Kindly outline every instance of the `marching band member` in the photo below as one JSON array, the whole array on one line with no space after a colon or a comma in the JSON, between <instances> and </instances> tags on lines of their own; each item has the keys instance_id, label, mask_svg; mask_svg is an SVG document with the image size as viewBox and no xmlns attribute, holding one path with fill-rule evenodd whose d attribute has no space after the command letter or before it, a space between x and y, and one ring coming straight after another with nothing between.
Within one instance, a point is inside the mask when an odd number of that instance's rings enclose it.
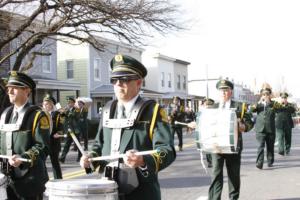
<instances>
[{"instance_id":1,"label":"marching band member","mask_svg":"<svg viewBox=\"0 0 300 200\"><path fill-rule=\"evenodd\" d=\"M276 110L279 104L271 100L272 91L269 84L261 89L260 94L261 92L261 97L258 103L252 106L251 107L251 111L257 113L256 121L255 125L256 137L258 144L256 166L258 169L262 169L264 162L264 149L266 144L267 155L267 159L268 167L272 167L274 162L274 154L275 132L275 118Z\"/></svg>"},{"instance_id":2,"label":"marching band member","mask_svg":"<svg viewBox=\"0 0 300 200\"><path fill-rule=\"evenodd\" d=\"M42 111L40 107L36 106L30 105L29 100L30 93L35 89L35 83L31 77L23 73L15 71L10 71L7 86L6 86L10 101L13 105L4 110L1 116L1 130L0 139L1 143L0 150L2 155L8 156L8 159L2 161L2 172L8 176L7 194L7 198L16 200L27 199L31 199L35 200L42 199L45 188L45 184L49 179L45 164L46 159L49 152L49 144L50 128L49 119L46 113ZM3 168L6 163L6 169ZM8 125L14 125L13 127Z\"/></svg>"},{"instance_id":3,"label":"marching band member","mask_svg":"<svg viewBox=\"0 0 300 200\"><path fill-rule=\"evenodd\" d=\"M185 122L184 117L185 119L185 110L183 105L181 105L181 101L180 97L176 96L174 96L173 99L173 104L171 105L171 109L172 109L168 118L171 125L171 132L173 136L174 139L175 137L175 133L177 134L178 140L178 147L179 151L182 151L183 143L183 134L182 130L183 126L179 124L176 124L176 120L178 122Z\"/></svg>"},{"instance_id":4,"label":"marching band member","mask_svg":"<svg viewBox=\"0 0 300 200\"><path fill-rule=\"evenodd\" d=\"M92 163L96 166L100 165L101 170L104 168L104 176L110 179L114 180L118 183L119 197L122 200L161 200L160 187L158 180L158 172L167 167L175 160L176 154L174 147L173 137L171 135L166 112L153 100L147 100L140 97L139 93L142 86L143 80L147 73L147 71L143 64L131 57L126 55L116 55L111 61L111 65L112 71L111 80L117 100L113 100L107 103L103 109L100 123L97 135L90 156L83 155L79 164L85 168L89 168L91 163L89 159L91 157L114 155L125 154L124 158L111 161L107 160ZM140 155L138 151L149 151L151 150L159 150L155 153L147 155ZM125 170L129 171L126 176L121 176ZM134 124L126 124L133 119Z\"/></svg>"},{"instance_id":5,"label":"marching band member","mask_svg":"<svg viewBox=\"0 0 300 200\"><path fill-rule=\"evenodd\" d=\"M203 102L203 106L206 108L212 108L214 107L214 103L215 103L213 99L209 98L205 98ZM212 157L210 153L206 153L207 167L210 168L212 167Z\"/></svg>"},{"instance_id":6,"label":"marching band member","mask_svg":"<svg viewBox=\"0 0 300 200\"><path fill-rule=\"evenodd\" d=\"M47 112L51 118L51 122L50 147L50 152L49 154L52 166L54 179L62 179L62 173L59 161L59 153L61 149L61 136L63 133L63 119L60 112L56 110L55 109L56 100L50 95L46 95L43 99L43 109Z\"/></svg>"},{"instance_id":7,"label":"marching band member","mask_svg":"<svg viewBox=\"0 0 300 200\"><path fill-rule=\"evenodd\" d=\"M78 113L80 112L76 112L75 103L75 99L71 97L70 97L66 100L68 100L68 105L67 109L64 110L64 114L63 114L65 119L64 122L64 126L65 131L67 134L67 138L66 138L62 153L61 154L59 160L62 163L64 163L67 155L72 144L73 140L69 132L69 130L73 132L78 139L80 135L80 130L78 126ZM77 160L78 163L79 161L81 156L81 152L77 148L78 153Z\"/></svg>"},{"instance_id":8,"label":"marching band member","mask_svg":"<svg viewBox=\"0 0 300 200\"><path fill-rule=\"evenodd\" d=\"M281 100L281 107L277 110L275 120L276 131L276 135L278 142L278 154L283 155L287 155L290 153L292 136L292 129L294 126L292 118L292 114L294 114L296 110L294 106L290 103L287 101L288 95L286 92L280 94Z\"/></svg>"},{"instance_id":9,"label":"marching band member","mask_svg":"<svg viewBox=\"0 0 300 200\"><path fill-rule=\"evenodd\" d=\"M239 198L240 188L240 175L241 157L241 153L243 148L242 139L242 133L247 132L251 130L253 126L253 122L251 118L251 114L246 112L247 106L243 103L239 103L232 100L233 89L234 87L233 83L227 80L219 80L216 85L220 95L220 100L219 104L215 104L215 108L221 109L225 109L236 108L236 113L238 120L238 138L237 153L226 154L216 153L212 153L212 181L209 190L209 200L217 200L221 199L221 195L223 186L223 167L225 162L227 170L228 177L229 195L229 199L233 200L237 200ZM197 123L191 122L188 126L195 128Z\"/></svg>"},{"instance_id":10,"label":"marching band member","mask_svg":"<svg viewBox=\"0 0 300 200\"><path fill-rule=\"evenodd\" d=\"M229 195L229 199L233 200L237 200L239 198L240 186L240 173L241 157L241 153L243 148L242 139L242 133L250 131L253 127L253 123L250 115L245 111L247 107L240 104L231 100L234 86L233 83L227 80L219 80L216 86L220 94L220 101L219 105L218 105L220 109L228 108L236 108L236 113L239 120L238 127L238 154L212 154L212 158L213 172L212 182L209 189L209 199L212 200L217 199L221 199L221 196L223 184L223 171L224 161L226 164L228 177Z\"/></svg>"}]
</instances>

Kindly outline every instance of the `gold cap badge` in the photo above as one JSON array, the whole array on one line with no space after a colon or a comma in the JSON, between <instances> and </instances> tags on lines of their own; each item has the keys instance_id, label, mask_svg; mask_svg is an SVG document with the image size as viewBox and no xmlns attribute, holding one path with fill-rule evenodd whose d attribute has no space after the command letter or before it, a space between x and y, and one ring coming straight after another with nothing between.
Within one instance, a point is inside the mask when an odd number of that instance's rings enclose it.
<instances>
[{"instance_id":1,"label":"gold cap badge","mask_svg":"<svg viewBox=\"0 0 300 200\"><path fill-rule=\"evenodd\" d=\"M17 76L17 72L15 71L11 71L11 76L16 77Z\"/></svg>"},{"instance_id":2,"label":"gold cap badge","mask_svg":"<svg viewBox=\"0 0 300 200\"><path fill-rule=\"evenodd\" d=\"M119 62L123 61L123 56L119 54L120 55L116 55L115 58L116 63L117 62Z\"/></svg>"}]
</instances>

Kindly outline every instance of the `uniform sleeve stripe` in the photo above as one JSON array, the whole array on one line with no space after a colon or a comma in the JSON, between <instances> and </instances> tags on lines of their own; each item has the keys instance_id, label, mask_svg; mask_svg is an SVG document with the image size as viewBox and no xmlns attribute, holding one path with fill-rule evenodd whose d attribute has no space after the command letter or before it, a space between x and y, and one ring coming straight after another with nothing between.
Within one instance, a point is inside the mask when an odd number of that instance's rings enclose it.
<instances>
[{"instance_id":1,"label":"uniform sleeve stripe","mask_svg":"<svg viewBox=\"0 0 300 200\"><path fill-rule=\"evenodd\" d=\"M159 105L157 102L156 105L155 105L153 114L151 122L149 136L152 142L153 136L153 134L155 123L157 116Z\"/></svg>"},{"instance_id":2,"label":"uniform sleeve stripe","mask_svg":"<svg viewBox=\"0 0 300 200\"><path fill-rule=\"evenodd\" d=\"M38 118L41 113L41 111L38 111L35 116L34 121L32 128L32 134L33 138L35 134L35 130L37 123Z\"/></svg>"}]
</instances>

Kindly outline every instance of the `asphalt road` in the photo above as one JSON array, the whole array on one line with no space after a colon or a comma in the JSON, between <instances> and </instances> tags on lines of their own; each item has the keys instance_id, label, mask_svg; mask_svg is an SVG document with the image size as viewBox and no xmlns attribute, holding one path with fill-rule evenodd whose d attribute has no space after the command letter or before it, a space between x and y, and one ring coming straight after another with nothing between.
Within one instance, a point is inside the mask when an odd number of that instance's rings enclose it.
<instances>
[{"instance_id":1,"label":"asphalt road","mask_svg":"<svg viewBox=\"0 0 300 200\"><path fill-rule=\"evenodd\" d=\"M243 134L244 148L242 155L241 178L241 187L240 200L300 200L300 129L293 129L293 136L292 149L290 155L286 156L281 156L277 154L277 148L275 148L275 159L274 166L270 168L265 164L263 170L259 170L255 166L257 144L255 138L255 133L252 131ZM175 162L170 166L159 173L159 177L161 188L162 200L199 200L206 199L211 179L210 177L211 171L210 167L206 172L202 166L200 160L200 153L196 149L194 141L195 134L191 135L184 134L184 147L182 152L177 152L177 157ZM92 176L86 176L84 171L80 168L78 162L76 162L76 152L70 151L65 162L62 166L64 179L68 179L97 178L96 173ZM222 199L228 199L228 189L226 171L226 166L224 169L224 183ZM50 178L52 177L51 166L48 159L47 166ZM177 138L175 138L175 144L177 144Z\"/></svg>"}]
</instances>

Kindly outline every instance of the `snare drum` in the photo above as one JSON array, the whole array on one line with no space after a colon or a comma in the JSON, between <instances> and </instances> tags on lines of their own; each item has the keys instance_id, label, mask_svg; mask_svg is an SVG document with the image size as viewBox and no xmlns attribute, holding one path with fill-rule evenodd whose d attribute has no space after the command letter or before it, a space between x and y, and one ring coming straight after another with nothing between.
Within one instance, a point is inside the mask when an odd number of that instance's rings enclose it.
<instances>
[{"instance_id":1,"label":"snare drum","mask_svg":"<svg viewBox=\"0 0 300 200\"><path fill-rule=\"evenodd\" d=\"M196 141L199 148L206 152L213 153L237 153L238 135L237 117L236 116L235 109L201 109L199 113L197 113L197 118Z\"/></svg>"},{"instance_id":2,"label":"snare drum","mask_svg":"<svg viewBox=\"0 0 300 200\"><path fill-rule=\"evenodd\" d=\"M47 182L46 187L46 195L48 195L50 200L80 200L84 199L95 200L118 200L118 192L117 187L118 189L117 183L114 181L102 179L79 179L61 180L52 180Z\"/></svg>"}]
</instances>

